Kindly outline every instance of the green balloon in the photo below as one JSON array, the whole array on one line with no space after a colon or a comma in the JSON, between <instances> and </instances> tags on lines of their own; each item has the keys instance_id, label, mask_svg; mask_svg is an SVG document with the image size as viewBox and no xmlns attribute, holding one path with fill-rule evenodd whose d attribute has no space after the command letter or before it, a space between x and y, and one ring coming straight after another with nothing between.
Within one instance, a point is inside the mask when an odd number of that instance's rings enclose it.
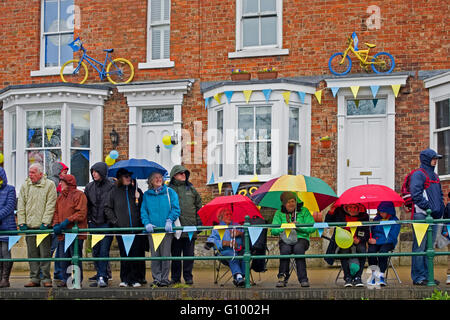
<instances>
[{"instance_id":1,"label":"green balloon","mask_svg":"<svg viewBox=\"0 0 450 320\"><path fill-rule=\"evenodd\" d=\"M336 230L335 237L335 241L338 246L343 249L345 249L350 248L353 244L353 237L351 233L351 232L339 227L337 227Z\"/></svg>"}]
</instances>

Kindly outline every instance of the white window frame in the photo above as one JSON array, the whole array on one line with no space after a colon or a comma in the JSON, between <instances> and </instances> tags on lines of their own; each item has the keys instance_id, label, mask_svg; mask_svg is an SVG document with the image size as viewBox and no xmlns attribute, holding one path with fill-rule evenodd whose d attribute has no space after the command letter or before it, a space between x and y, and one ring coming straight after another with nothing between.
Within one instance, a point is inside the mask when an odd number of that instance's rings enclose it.
<instances>
[{"instance_id":1,"label":"white window frame","mask_svg":"<svg viewBox=\"0 0 450 320\"><path fill-rule=\"evenodd\" d=\"M282 16L283 8L283 0L276 0L277 22L277 41L276 45L261 46L257 46L249 48L243 48L243 28L242 24L243 8L243 0L236 0L236 37L235 41L236 43L235 52L228 52L228 58L232 59L236 58L259 57L266 56L289 55L289 49L282 49L283 37L283 14Z\"/></svg>"},{"instance_id":2,"label":"white window frame","mask_svg":"<svg viewBox=\"0 0 450 320\"><path fill-rule=\"evenodd\" d=\"M272 110L271 137L271 174L257 175L259 181L266 181L287 174L287 159L289 132L289 128L286 124L289 120L289 107L297 107L299 111L299 142L301 150L300 156L297 160L297 171L301 174L310 175L311 165L311 95L315 92L315 88L299 84L274 82L274 83L239 85L227 84L207 90L203 94L204 100L209 100L208 109L208 126L207 139L208 143L206 156L207 166L207 172L206 183L209 183L212 174L214 173L214 183L223 182L250 182L254 177L254 175L238 175L238 157L237 153L238 131L238 107L243 106L271 106ZM216 118L217 110L223 110L224 124L223 147L223 177L218 176L218 162L214 155L217 143ZM234 91L230 101L223 95L219 104L213 96L226 91ZM291 91L289 106L286 105L283 95L284 91ZM247 104L242 90L253 90L250 99ZM272 89L269 101L266 100L262 90ZM296 92L306 92L304 102L301 102Z\"/></svg>"},{"instance_id":3,"label":"white window frame","mask_svg":"<svg viewBox=\"0 0 450 320\"><path fill-rule=\"evenodd\" d=\"M45 11L44 7L45 0L41 0L41 10L40 33L40 55L39 70L31 71L29 75L33 77L40 76L47 76L58 75L60 74L61 66L64 62L60 61L61 65L56 67L45 67L45 36L49 34L59 34L57 35L74 33L74 29L59 32L49 33L44 32L45 27L44 23L45 17ZM68 74L73 71L73 67L69 67L64 69L64 74ZM58 17L60 13L59 7L60 0L56 0L58 1Z\"/></svg>"},{"instance_id":4,"label":"white window frame","mask_svg":"<svg viewBox=\"0 0 450 320\"><path fill-rule=\"evenodd\" d=\"M430 126L429 124L430 132L430 148L431 148L437 151L437 132L442 130L442 128L437 130L436 127L436 102L438 102L450 98L450 72L446 72L441 74L434 76L424 80L425 88L429 88L429 110ZM450 174L446 175L440 175L439 179L443 181L450 181ZM437 165L439 166L439 160Z\"/></svg>"},{"instance_id":5,"label":"white window frame","mask_svg":"<svg viewBox=\"0 0 450 320\"><path fill-rule=\"evenodd\" d=\"M156 24L152 24L151 17L151 0L147 0L147 33L146 62L137 64L139 69L146 69L167 68L171 68L175 66L175 63L169 59L152 59L152 27L161 26L167 26L170 34L171 8L169 8L169 21L167 22ZM162 45L161 44L162 51L164 47L163 44L164 38L162 35L161 39ZM171 6L171 0L169 0L169 6ZM169 45L169 57L170 55L170 43ZM164 13L164 8L163 6L162 10ZM164 7L164 0L162 2Z\"/></svg>"}]
</instances>

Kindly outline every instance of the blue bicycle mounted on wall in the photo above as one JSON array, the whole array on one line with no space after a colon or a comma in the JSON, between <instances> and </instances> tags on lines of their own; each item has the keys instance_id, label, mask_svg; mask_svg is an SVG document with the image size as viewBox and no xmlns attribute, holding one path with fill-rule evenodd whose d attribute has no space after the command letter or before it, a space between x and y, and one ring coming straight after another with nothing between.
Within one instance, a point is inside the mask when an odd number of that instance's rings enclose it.
<instances>
[{"instance_id":1,"label":"blue bicycle mounted on wall","mask_svg":"<svg viewBox=\"0 0 450 320\"><path fill-rule=\"evenodd\" d=\"M81 59L73 59L64 63L61 68L60 75L63 82L72 82L82 84L88 79L88 70L85 61L91 65L98 73L101 81L106 77L112 84L125 83L129 83L132 79L134 75L134 68L131 62L124 58L111 59L110 55L115 49L104 49L105 53L106 51L105 62L102 63L91 57L87 53L80 38L78 37L72 42L68 44L72 49L75 52L82 50L83 52ZM73 70L68 71L71 67Z\"/></svg>"}]
</instances>

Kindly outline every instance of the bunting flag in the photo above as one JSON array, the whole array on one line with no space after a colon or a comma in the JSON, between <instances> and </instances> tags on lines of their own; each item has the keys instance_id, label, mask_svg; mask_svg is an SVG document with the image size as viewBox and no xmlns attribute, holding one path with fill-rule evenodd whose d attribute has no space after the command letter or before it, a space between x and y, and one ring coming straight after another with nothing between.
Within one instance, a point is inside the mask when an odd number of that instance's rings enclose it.
<instances>
[{"instance_id":1,"label":"bunting flag","mask_svg":"<svg viewBox=\"0 0 450 320\"><path fill-rule=\"evenodd\" d=\"M260 235L263 230L263 227L248 227L249 234L252 246L257 241Z\"/></svg>"},{"instance_id":2,"label":"bunting flag","mask_svg":"<svg viewBox=\"0 0 450 320\"><path fill-rule=\"evenodd\" d=\"M295 224L296 223L283 223L282 225L281 223L281 228L285 229L286 235L288 238L289 236L292 228L293 230L296 227Z\"/></svg>"},{"instance_id":3,"label":"bunting flag","mask_svg":"<svg viewBox=\"0 0 450 320\"><path fill-rule=\"evenodd\" d=\"M231 99L234 92L235 91L226 91L223 93L225 93L228 103L231 103Z\"/></svg>"},{"instance_id":4,"label":"bunting flag","mask_svg":"<svg viewBox=\"0 0 450 320\"><path fill-rule=\"evenodd\" d=\"M355 99L356 99L358 91L359 91L360 86L350 86L350 88L352 92Z\"/></svg>"},{"instance_id":5,"label":"bunting flag","mask_svg":"<svg viewBox=\"0 0 450 320\"><path fill-rule=\"evenodd\" d=\"M135 236L134 234L126 234L122 235L122 238L124 245L126 253L127 257L129 253L129 251L133 243Z\"/></svg>"},{"instance_id":6,"label":"bunting flag","mask_svg":"<svg viewBox=\"0 0 450 320\"><path fill-rule=\"evenodd\" d=\"M315 93L315 96L319 103L320 104L321 104L322 90L321 88L321 90L317 90Z\"/></svg>"},{"instance_id":7,"label":"bunting flag","mask_svg":"<svg viewBox=\"0 0 450 320\"><path fill-rule=\"evenodd\" d=\"M340 88L338 87L331 87L331 92L332 90L333 97L336 97L336 95Z\"/></svg>"},{"instance_id":8,"label":"bunting flag","mask_svg":"<svg viewBox=\"0 0 450 320\"><path fill-rule=\"evenodd\" d=\"M370 86L371 91L374 99L375 97L376 99L376 96L380 87L381 86L373 85L375 86Z\"/></svg>"},{"instance_id":9,"label":"bunting flag","mask_svg":"<svg viewBox=\"0 0 450 320\"><path fill-rule=\"evenodd\" d=\"M68 251L67 250L76 238L77 234L73 233L66 233L64 237L64 252Z\"/></svg>"},{"instance_id":10,"label":"bunting flag","mask_svg":"<svg viewBox=\"0 0 450 320\"><path fill-rule=\"evenodd\" d=\"M306 93L301 91L297 91L297 93L302 104L303 102L304 104L305 100Z\"/></svg>"},{"instance_id":11,"label":"bunting flag","mask_svg":"<svg viewBox=\"0 0 450 320\"><path fill-rule=\"evenodd\" d=\"M218 225L214 226L214 229L218 231L220 239L221 241L224 235L225 231L228 227L227 225Z\"/></svg>"},{"instance_id":12,"label":"bunting flag","mask_svg":"<svg viewBox=\"0 0 450 320\"><path fill-rule=\"evenodd\" d=\"M106 236L104 235L98 234L94 234L92 235L91 246L92 248L100 241Z\"/></svg>"},{"instance_id":13,"label":"bunting flag","mask_svg":"<svg viewBox=\"0 0 450 320\"><path fill-rule=\"evenodd\" d=\"M417 244L420 248L420 246L427 231L429 224L419 223L412 223L415 234L417 240Z\"/></svg>"},{"instance_id":14,"label":"bunting flag","mask_svg":"<svg viewBox=\"0 0 450 320\"><path fill-rule=\"evenodd\" d=\"M223 182L219 182L218 184L219 196L221 194L222 190Z\"/></svg>"},{"instance_id":15,"label":"bunting flag","mask_svg":"<svg viewBox=\"0 0 450 320\"><path fill-rule=\"evenodd\" d=\"M272 90L273 89L263 89L262 91L265 97L266 102L268 102L269 101Z\"/></svg>"},{"instance_id":16,"label":"bunting flag","mask_svg":"<svg viewBox=\"0 0 450 320\"><path fill-rule=\"evenodd\" d=\"M54 129L46 129L46 133L47 135L48 141L50 141L52 136L54 132Z\"/></svg>"},{"instance_id":17,"label":"bunting flag","mask_svg":"<svg viewBox=\"0 0 450 320\"><path fill-rule=\"evenodd\" d=\"M232 190L233 190L233 194L236 194L240 184L240 182L231 182Z\"/></svg>"},{"instance_id":18,"label":"bunting flag","mask_svg":"<svg viewBox=\"0 0 450 320\"><path fill-rule=\"evenodd\" d=\"M184 232L188 233L189 239L192 240L193 234L197 231L197 227L195 226L184 226L183 228L183 232Z\"/></svg>"},{"instance_id":19,"label":"bunting flag","mask_svg":"<svg viewBox=\"0 0 450 320\"><path fill-rule=\"evenodd\" d=\"M251 182L259 182L259 179L256 173L254 176L250 181Z\"/></svg>"},{"instance_id":20,"label":"bunting flag","mask_svg":"<svg viewBox=\"0 0 450 320\"><path fill-rule=\"evenodd\" d=\"M154 251L156 251L160 245L163 239L164 239L165 233L153 233L151 234L153 243Z\"/></svg>"},{"instance_id":21,"label":"bunting flag","mask_svg":"<svg viewBox=\"0 0 450 320\"><path fill-rule=\"evenodd\" d=\"M374 107L375 109L378 102L378 99L372 99Z\"/></svg>"},{"instance_id":22,"label":"bunting flag","mask_svg":"<svg viewBox=\"0 0 450 320\"><path fill-rule=\"evenodd\" d=\"M205 109L207 109L210 101L212 97L209 97L205 99Z\"/></svg>"},{"instance_id":23,"label":"bunting flag","mask_svg":"<svg viewBox=\"0 0 450 320\"><path fill-rule=\"evenodd\" d=\"M399 84L395 85L391 85L393 91L395 95L395 97L397 97L401 86L402 85Z\"/></svg>"},{"instance_id":24,"label":"bunting flag","mask_svg":"<svg viewBox=\"0 0 450 320\"><path fill-rule=\"evenodd\" d=\"M20 240L21 236L9 236L8 241L8 251L10 251L13 246Z\"/></svg>"},{"instance_id":25,"label":"bunting flag","mask_svg":"<svg viewBox=\"0 0 450 320\"><path fill-rule=\"evenodd\" d=\"M391 227L392 224L396 224L395 223L394 221L385 220L387 221L382 220L384 221L380 221L380 225L384 226L383 227L383 230L386 238L388 238L388 235L390 231Z\"/></svg>"},{"instance_id":26,"label":"bunting flag","mask_svg":"<svg viewBox=\"0 0 450 320\"><path fill-rule=\"evenodd\" d=\"M353 237L355 233L358 226L362 226L362 222L360 221L350 221L352 222L347 222L347 223L346 227L350 227L351 232Z\"/></svg>"},{"instance_id":27,"label":"bunting flag","mask_svg":"<svg viewBox=\"0 0 450 320\"><path fill-rule=\"evenodd\" d=\"M34 129L29 129L28 132L28 141L30 141L34 135L35 131Z\"/></svg>"},{"instance_id":28,"label":"bunting flag","mask_svg":"<svg viewBox=\"0 0 450 320\"><path fill-rule=\"evenodd\" d=\"M252 90L243 90L244 98L245 96L246 103L250 103L249 102L252 92Z\"/></svg>"},{"instance_id":29,"label":"bunting flag","mask_svg":"<svg viewBox=\"0 0 450 320\"><path fill-rule=\"evenodd\" d=\"M215 183L214 180L214 173L212 172L210 180L208 184L214 184Z\"/></svg>"},{"instance_id":30,"label":"bunting flag","mask_svg":"<svg viewBox=\"0 0 450 320\"><path fill-rule=\"evenodd\" d=\"M329 227L328 223L324 222L320 222L322 223L314 223L313 227L317 229L318 232L320 237L322 236L323 232L324 229Z\"/></svg>"},{"instance_id":31,"label":"bunting flag","mask_svg":"<svg viewBox=\"0 0 450 320\"><path fill-rule=\"evenodd\" d=\"M290 96L291 92L290 91L286 91L282 93L282 94L284 98L285 103L288 105L290 100Z\"/></svg>"},{"instance_id":32,"label":"bunting flag","mask_svg":"<svg viewBox=\"0 0 450 320\"><path fill-rule=\"evenodd\" d=\"M214 95L214 99L220 104L221 102L221 98L223 94L224 93L218 93Z\"/></svg>"},{"instance_id":33,"label":"bunting flag","mask_svg":"<svg viewBox=\"0 0 450 320\"><path fill-rule=\"evenodd\" d=\"M41 243L49 234L48 233L45 233L41 234L37 234L36 237L36 247L38 247Z\"/></svg>"}]
</instances>

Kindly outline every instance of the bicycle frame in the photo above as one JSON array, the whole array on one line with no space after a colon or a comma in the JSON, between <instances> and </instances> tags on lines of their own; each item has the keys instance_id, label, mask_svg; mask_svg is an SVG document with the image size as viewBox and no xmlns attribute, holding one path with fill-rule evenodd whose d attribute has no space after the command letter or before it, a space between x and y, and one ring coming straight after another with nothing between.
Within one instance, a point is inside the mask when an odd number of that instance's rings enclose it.
<instances>
[{"instance_id":1,"label":"bicycle frame","mask_svg":"<svg viewBox=\"0 0 450 320\"><path fill-rule=\"evenodd\" d=\"M106 73L105 69L108 61L112 62L112 60L109 56L109 52L106 52L105 61L103 64L95 59L91 57L87 54L86 50L82 45L81 49L83 50L83 54L77 67L74 71L78 71L81 66L81 62L83 61L87 61L98 73L100 78L100 80L102 80L106 77ZM97 63L97 64L102 66L101 70L93 63Z\"/></svg>"},{"instance_id":2,"label":"bicycle frame","mask_svg":"<svg viewBox=\"0 0 450 320\"><path fill-rule=\"evenodd\" d=\"M361 64L366 65L374 64L376 62L368 61L366 60L370 59L370 60L374 58L373 56L369 56L369 53L370 49L362 50L357 50L359 51L354 50L353 41L350 37L349 41L349 45L348 47L344 52L343 57L340 63L340 64L344 63L344 61L349 51L353 52L353 54L357 57Z\"/></svg>"}]
</instances>

